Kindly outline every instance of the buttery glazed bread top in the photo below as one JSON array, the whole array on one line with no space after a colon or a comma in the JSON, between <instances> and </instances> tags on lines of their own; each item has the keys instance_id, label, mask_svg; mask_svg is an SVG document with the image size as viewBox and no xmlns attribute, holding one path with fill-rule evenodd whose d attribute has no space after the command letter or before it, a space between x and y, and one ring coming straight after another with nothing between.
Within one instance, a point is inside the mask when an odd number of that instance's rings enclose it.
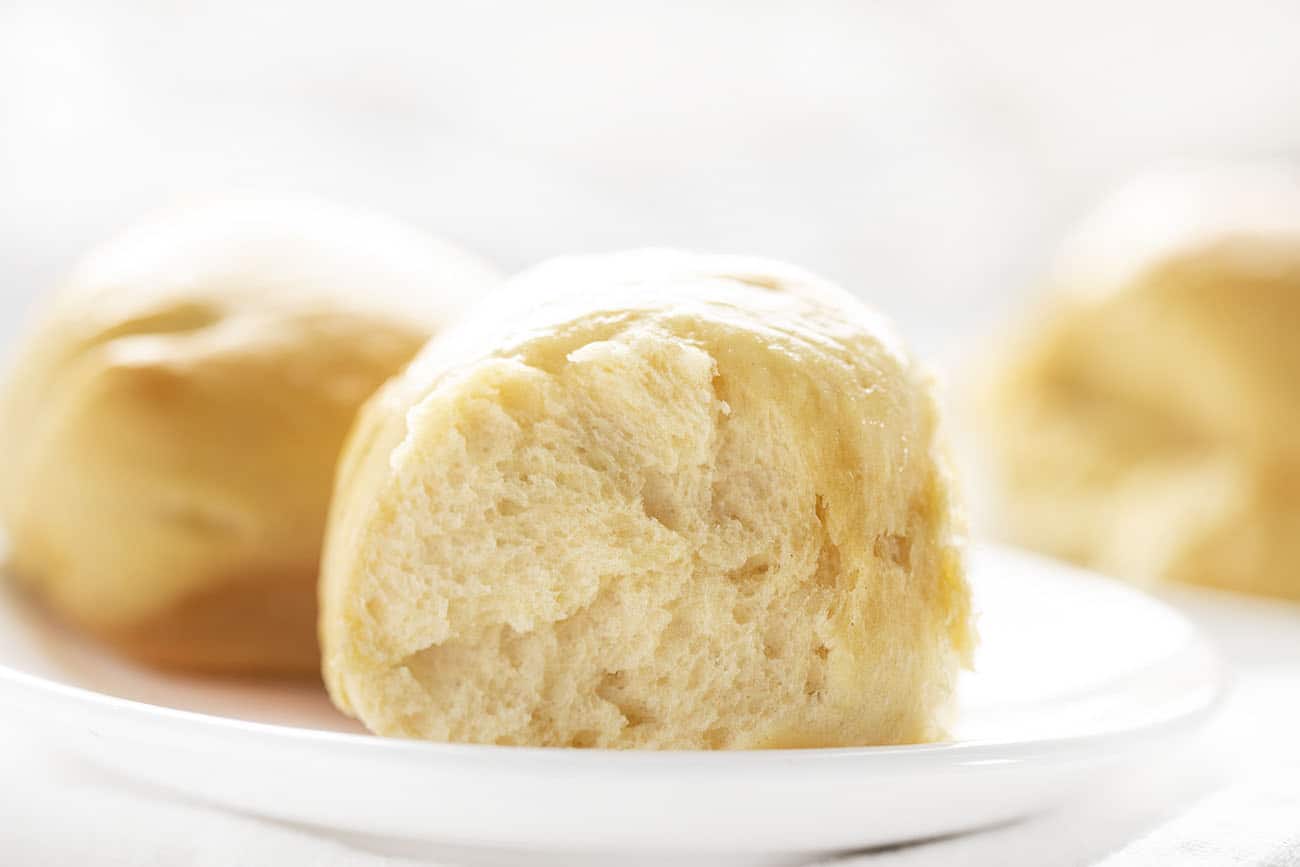
<instances>
[{"instance_id":1,"label":"buttery glazed bread top","mask_svg":"<svg viewBox=\"0 0 1300 867\"><path fill-rule=\"evenodd\" d=\"M1138 182L1108 203L1076 234L1057 276L1059 292L1047 317L1027 330L997 379L991 407L991 444L1002 482L1001 528L1015 540L1138 581L1166 579L1300 598L1300 392L1300 172L1262 168L1169 172Z\"/></svg>"},{"instance_id":2,"label":"buttery glazed bread top","mask_svg":"<svg viewBox=\"0 0 1300 867\"><path fill-rule=\"evenodd\" d=\"M326 682L336 703L380 734L483 743L658 748L802 747L927 741L943 737L957 672L973 642L952 500L928 384L883 322L844 292L800 270L771 262L666 251L555 260L519 277L476 313L430 342L414 363L375 396L361 413L341 461L323 565L321 632Z\"/></svg>"},{"instance_id":3,"label":"buttery glazed bread top","mask_svg":"<svg viewBox=\"0 0 1300 867\"><path fill-rule=\"evenodd\" d=\"M145 642L144 655L199 667L292 668L315 665L314 636L296 625L314 620L314 583L337 453L358 405L410 358L431 332L492 275L470 257L389 219L316 203L250 201L217 204L171 213L139 226L86 259L20 349L0 412L6 459L0 472L0 500L16 573L70 618L127 643ZM248 623L264 615L266 635L249 634ZM290 624L293 641L269 633ZM199 619L171 625L181 610ZM227 588L239 598L217 599Z\"/></svg>"}]
</instances>

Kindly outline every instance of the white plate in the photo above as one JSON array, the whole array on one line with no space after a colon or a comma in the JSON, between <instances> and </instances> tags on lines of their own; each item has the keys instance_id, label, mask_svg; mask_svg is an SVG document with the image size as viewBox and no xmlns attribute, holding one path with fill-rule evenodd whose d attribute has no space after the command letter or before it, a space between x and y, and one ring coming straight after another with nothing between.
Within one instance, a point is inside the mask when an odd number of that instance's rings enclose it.
<instances>
[{"instance_id":1,"label":"white plate","mask_svg":"<svg viewBox=\"0 0 1300 867\"><path fill-rule=\"evenodd\" d=\"M1103 773L1126 773L1204 720L1222 692L1225 677L1218 659L1187 621L1168 607L1124 586L1030 555L985 546L973 552L972 569L982 640L977 669L963 681L963 713L955 742L929 746L727 753L660 753L448 745L373 738L335 712L318 688L223 682L159 675L120 662L35 616L11 592L0 597L0 693L75 750L133 776L244 811L386 840L385 847L486 863L515 861L524 849L572 862L573 856L636 852L654 857L694 854L716 864L722 854L780 862L823 851L884 845L986 827L1054 806Z\"/></svg>"}]
</instances>

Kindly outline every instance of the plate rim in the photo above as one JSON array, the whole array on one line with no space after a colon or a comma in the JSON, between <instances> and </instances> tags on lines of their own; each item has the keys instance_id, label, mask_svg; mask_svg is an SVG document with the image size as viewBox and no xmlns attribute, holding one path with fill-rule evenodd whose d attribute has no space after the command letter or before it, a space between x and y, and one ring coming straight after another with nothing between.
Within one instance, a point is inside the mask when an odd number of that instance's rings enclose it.
<instances>
[{"instance_id":1,"label":"plate rim","mask_svg":"<svg viewBox=\"0 0 1300 867\"><path fill-rule=\"evenodd\" d=\"M451 743L387 737L246 720L130 699L67 683L0 663L0 690L20 697L16 710L25 710L22 695L48 706L62 721L71 710L92 706L116 721L171 732L171 739L192 742L214 736L236 737L246 743L310 749L322 747L383 760L472 762L486 770L499 766L504 772L563 763L568 771L608 773L612 769L651 770L674 775L695 771L710 773L761 770L792 763L855 768L869 760L880 773L893 768L914 773L918 762L950 768L1015 763L1044 758L1067 758L1108 749L1116 752L1193 730L1220 709L1232 689L1232 673L1216 647L1188 617L1165 601L1124 584L1073 565L1003 545L984 543L972 545L967 556L983 554L1034 562L1083 581L1105 584L1107 591L1125 594L1180 620L1188 629L1191 640L1185 653L1199 655L1207 668L1205 683L1162 716L1140 724L1065 736L988 738L905 745L756 750L632 750Z\"/></svg>"}]
</instances>

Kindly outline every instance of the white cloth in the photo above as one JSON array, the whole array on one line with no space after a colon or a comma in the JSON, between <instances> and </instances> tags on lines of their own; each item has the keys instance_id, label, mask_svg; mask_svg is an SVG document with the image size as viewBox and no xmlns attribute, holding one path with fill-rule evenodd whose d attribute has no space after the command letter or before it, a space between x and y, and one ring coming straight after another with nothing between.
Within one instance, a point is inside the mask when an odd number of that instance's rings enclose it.
<instances>
[{"instance_id":1,"label":"white cloth","mask_svg":"<svg viewBox=\"0 0 1300 867\"><path fill-rule=\"evenodd\" d=\"M0 729L0 863L6 867L259 867L407 867L417 862L367 853L321 833L204 806L103 772L72 757L53 752L30 736L7 727Z\"/></svg>"},{"instance_id":2,"label":"white cloth","mask_svg":"<svg viewBox=\"0 0 1300 867\"><path fill-rule=\"evenodd\" d=\"M1300 607L1179 591L1171 599L1214 637L1238 670L1238 683L1224 710L1200 737L1172 756L1083 794L1076 801L1042 816L984 832L882 851L840 856L822 863L865 867L956 867L991 864L1008 867L1066 867L1094 864L1123 849L1104 866L1256 864L1292 866L1300 839L1300 756L1295 740L1300 728ZM225 867L229 865L400 867L430 862L381 854L373 844L197 804L99 770L4 722L0 722L0 863L8 867L129 867Z\"/></svg>"},{"instance_id":3,"label":"white cloth","mask_svg":"<svg viewBox=\"0 0 1300 867\"><path fill-rule=\"evenodd\" d=\"M1183 867L1228 867L1232 865L1267 865L1271 867L1297 867L1300 863L1300 765L1291 765L1235 786L1214 797L1103 862L1101 867L1149 867L1153 865L1179 865Z\"/></svg>"}]
</instances>

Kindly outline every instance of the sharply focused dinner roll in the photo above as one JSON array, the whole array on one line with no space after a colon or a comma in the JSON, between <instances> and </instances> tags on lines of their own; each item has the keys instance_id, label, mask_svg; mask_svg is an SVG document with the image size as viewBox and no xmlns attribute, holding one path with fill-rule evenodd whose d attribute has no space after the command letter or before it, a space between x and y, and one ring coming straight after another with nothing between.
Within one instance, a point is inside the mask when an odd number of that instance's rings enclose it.
<instances>
[{"instance_id":1,"label":"sharply focused dinner roll","mask_svg":"<svg viewBox=\"0 0 1300 867\"><path fill-rule=\"evenodd\" d=\"M846 293L796 268L764 261L663 251L555 260L516 277L489 306L440 335L363 409L341 461L323 566L321 631L325 679L336 704L380 734L460 742L626 748L774 748L922 742L944 737L957 673L973 643L955 510L928 382L883 322Z\"/></svg>"},{"instance_id":2,"label":"sharply focused dinner roll","mask_svg":"<svg viewBox=\"0 0 1300 867\"><path fill-rule=\"evenodd\" d=\"M224 671L308 672L318 665L315 592L321 540L338 452L360 403L401 367L468 296L492 279L486 268L466 255L387 218L309 202L243 201L191 208L146 222L96 252L81 265L20 349L0 407L0 500L13 574L62 615L147 660L165 665Z\"/></svg>"},{"instance_id":3,"label":"sharply focused dinner roll","mask_svg":"<svg viewBox=\"0 0 1300 867\"><path fill-rule=\"evenodd\" d=\"M1001 491L1000 523L1014 540L1139 581L1166 579L1300 599L1300 247L1300 173L1268 167L1232 170L1182 170L1153 176L1122 192L1081 229L1065 255L1055 305L1047 316L1034 322L1001 375L989 416Z\"/></svg>"}]
</instances>

